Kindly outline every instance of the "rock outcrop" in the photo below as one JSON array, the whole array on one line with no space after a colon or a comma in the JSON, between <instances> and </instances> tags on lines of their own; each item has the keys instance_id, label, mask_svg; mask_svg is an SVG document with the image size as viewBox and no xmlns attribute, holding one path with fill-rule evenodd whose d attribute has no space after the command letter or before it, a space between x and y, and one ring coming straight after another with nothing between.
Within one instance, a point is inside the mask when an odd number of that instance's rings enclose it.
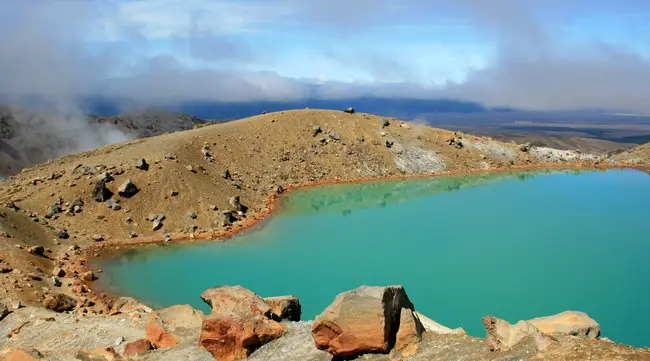
<instances>
[{"instance_id":1,"label":"rock outcrop","mask_svg":"<svg viewBox=\"0 0 650 361\"><path fill-rule=\"evenodd\" d=\"M414 308L402 286L376 287L363 286L353 290L339 294L328 308L316 318L312 328L312 334L317 348L326 351L335 356L346 358L350 358L367 353L388 353L396 345L402 350L418 343L424 328L414 313ZM403 321L405 328L401 329L400 325Z\"/></svg>"},{"instance_id":2,"label":"rock outcrop","mask_svg":"<svg viewBox=\"0 0 650 361\"><path fill-rule=\"evenodd\" d=\"M273 309L258 295L240 286L223 286L209 289L201 293L201 298L212 307L212 312L207 316L203 318L199 344L213 355L216 360L236 360L245 358L258 348L265 344L282 336L286 330L285 326L273 319L278 317L273 313Z\"/></svg>"}]
</instances>

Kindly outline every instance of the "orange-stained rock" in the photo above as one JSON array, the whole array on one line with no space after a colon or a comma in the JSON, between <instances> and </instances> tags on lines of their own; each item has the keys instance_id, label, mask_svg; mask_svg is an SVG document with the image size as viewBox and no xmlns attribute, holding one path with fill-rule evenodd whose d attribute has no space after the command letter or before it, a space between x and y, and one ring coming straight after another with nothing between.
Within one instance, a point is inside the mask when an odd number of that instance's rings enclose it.
<instances>
[{"instance_id":1,"label":"orange-stained rock","mask_svg":"<svg viewBox=\"0 0 650 361\"><path fill-rule=\"evenodd\" d=\"M263 299L271 308L273 312L278 318L296 322L300 321L301 315L301 306L299 301L297 297L293 296L281 296L279 297L268 297Z\"/></svg>"},{"instance_id":2,"label":"orange-stained rock","mask_svg":"<svg viewBox=\"0 0 650 361\"><path fill-rule=\"evenodd\" d=\"M212 354L216 361L232 361L246 358L255 350L265 344L282 336L286 330L282 324L272 320L268 319L263 316L258 316L251 318L241 318L237 317L212 315L204 318L199 342L199 346L204 348Z\"/></svg>"},{"instance_id":3,"label":"orange-stained rock","mask_svg":"<svg viewBox=\"0 0 650 361\"><path fill-rule=\"evenodd\" d=\"M145 327L147 338L157 349L166 348L174 346L184 339L195 338L194 343L200 333L203 313L187 305L176 305L171 307L155 311L148 316Z\"/></svg>"},{"instance_id":4,"label":"orange-stained rock","mask_svg":"<svg viewBox=\"0 0 650 361\"><path fill-rule=\"evenodd\" d=\"M416 314L413 310L402 308L400 316L400 325L396 337L395 345L393 349L394 352L400 352L402 357L406 357L415 354L419 348L419 343L422 339L422 333L424 332L424 328Z\"/></svg>"},{"instance_id":5,"label":"orange-stained rock","mask_svg":"<svg viewBox=\"0 0 650 361\"><path fill-rule=\"evenodd\" d=\"M43 360L42 357L37 357L39 356L38 352L28 352L24 350L20 349L19 349L8 354L4 360L7 361L36 361Z\"/></svg>"},{"instance_id":6,"label":"orange-stained rock","mask_svg":"<svg viewBox=\"0 0 650 361\"><path fill-rule=\"evenodd\" d=\"M351 358L366 353L388 353L394 346L400 324L400 317L403 309L413 312L413 305L408 298L402 286L376 287L363 286L356 289L339 294L328 308L316 318L312 328L312 334L317 348L328 352L333 355L345 358ZM417 325L416 329L423 330L422 326L415 317L412 321ZM406 330L403 335L405 341L410 332Z\"/></svg>"},{"instance_id":7,"label":"orange-stained rock","mask_svg":"<svg viewBox=\"0 0 650 361\"><path fill-rule=\"evenodd\" d=\"M126 344L125 346L124 355L127 356L131 356L137 354L146 352L153 349L153 345L148 340L144 339L140 339Z\"/></svg>"},{"instance_id":8,"label":"orange-stained rock","mask_svg":"<svg viewBox=\"0 0 650 361\"><path fill-rule=\"evenodd\" d=\"M235 315L241 317L246 317L263 316L267 318L272 318L273 312L270 306L259 296L251 291L240 286L221 286L208 289L201 294L202 300L212 307L211 315L230 316Z\"/></svg>"}]
</instances>

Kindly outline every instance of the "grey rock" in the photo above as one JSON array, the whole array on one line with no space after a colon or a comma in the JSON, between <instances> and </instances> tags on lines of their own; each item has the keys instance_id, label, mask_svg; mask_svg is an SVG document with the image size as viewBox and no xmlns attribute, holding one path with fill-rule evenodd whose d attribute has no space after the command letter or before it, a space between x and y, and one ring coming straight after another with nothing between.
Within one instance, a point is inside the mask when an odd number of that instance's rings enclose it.
<instances>
[{"instance_id":1,"label":"grey rock","mask_svg":"<svg viewBox=\"0 0 650 361\"><path fill-rule=\"evenodd\" d=\"M53 204L48 207L46 217L49 218L53 217L53 216L62 212L62 209L60 203L59 204L58 202Z\"/></svg>"},{"instance_id":2,"label":"grey rock","mask_svg":"<svg viewBox=\"0 0 650 361\"><path fill-rule=\"evenodd\" d=\"M389 123L388 119L383 119L382 118L381 123L383 127L388 127L390 125L390 121Z\"/></svg>"},{"instance_id":3,"label":"grey rock","mask_svg":"<svg viewBox=\"0 0 650 361\"><path fill-rule=\"evenodd\" d=\"M121 209L121 206L120 206L118 201L111 199L110 199L105 202L104 202L107 207L107 208L117 211Z\"/></svg>"},{"instance_id":4,"label":"grey rock","mask_svg":"<svg viewBox=\"0 0 650 361\"><path fill-rule=\"evenodd\" d=\"M99 180L106 183L112 182L114 179L112 175L108 172L103 172L105 173L101 173L98 177Z\"/></svg>"},{"instance_id":5,"label":"grey rock","mask_svg":"<svg viewBox=\"0 0 650 361\"><path fill-rule=\"evenodd\" d=\"M190 219L196 219L198 217L196 212L192 211L189 211L187 214Z\"/></svg>"},{"instance_id":6,"label":"grey rock","mask_svg":"<svg viewBox=\"0 0 650 361\"><path fill-rule=\"evenodd\" d=\"M57 233L57 237L60 239L68 239L70 237L68 232L66 231L68 230L62 230Z\"/></svg>"},{"instance_id":7,"label":"grey rock","mask_svg":"<svg viewBox=\"0 0 650 361\"><path fill-rule=\"evenodd\" d=\"M146 171L149 169L149 165L146 161L145 159L141 158L137 160L136 168Z\"/></svg>"},{"instance_id":8,"label":"grey rock","mask_svg":"<svg viewBox=\"0 0 650 361\"><path fill-rule=\"evenodd\" d=\"M54 287L61 287L62 284L58 276L53 276L52 279L52 283Z\"/></svg>"},{"instance_id":9,"label":"grey rock","mask_svg":"<svg viewBox=\"0 0 650 361\"><path fill-rule=\"evenodd\" d=\"M328 131L327 135L332 139L337 141L341 139L340 137L336 132L332 131Z\"/></svg>"},{"instance_id":10,"label":"grey rock","mask_svg":"<svg viewBox=\"0 0 650 361\"><path fill-rule=\"evenodd\" d=\"M171 191L170 192L170 196L173 197L177 196L179 193L177 191L173 190Z\"/></svg>"},{"instance_id":11,"label":"grey rock","mask_svg":"<svg viewBox=\"0 0 650 361\"><path fill-rule=\"evenodd\" d=\"M35 255L42 256L44 255L45 249L43 246L37 245L39 246L35 246L29 247L28 252Z\"/></svg>"},{"instance_id":12,"label":"grey rock","mask_svg":"<svg viewBox=\"0 0 650 361\"><path fill-rule=\"evenodd\" d=\"M231 173L230 173L229 169L225 169L224 171L223 178L226 179L232 179Z\"/></svg>"},{"instance_id":13,"label":"grey rock","mask_svg":"<svg viewBox=\"0 0 650 361\"><path fill-rule=\"evenodd\" d=\"M128 198L132 197L139 192L137 186L130 180L132 179L127 179L118 189L118 194L123 197Z\"/></svg>"},{"instance_id":14,"label":"grey rock","mask_svg":"<svg viewBox=\"0 0 650 361\"><path fill-rule=\"evenodd\" d=\"M99 181L97 181L93 187L92 192L92 196L95 201L100 202L104 202L109 199L113 196L113 192L109 190L106 186L105 182Z\"/></svg>"},{"instance_id":15,"label":"grey rock","mask_svg":"<svg viewBox=\"0 0 650 361\"><path fill-rule=\"evenodd\" d=\"M234 196L229 198L229 203L233 209L233 210L237 211L241 211L242 210L242 206L240 201L240 197L238 196Z\"/></svg>"},{"instance_id":16,"label":"grey rock","mask_svg":"<svg viewBox=\"0 0 650 361\"><path fill-rule=\"evenodd\" d=\"M156 231L162 228L163 224L161 220L155 219L153 222L152 226L152 230L155 231Z\"/></svg>"},{"instance_id":17,"label":"grey rock","mask_svg":"<svg viewBox=\"0 0 650 361\"><path fill-rule=\"evenodd\" d=\"M312 134L314 137L323 132L322 131L322 130L320 126L314 126L312 129Z\"/></svg>"},{"instance_id":18,"label":"grey rock","mask_svg":"<svg viewBox=\"0 0 650 361\"><path fill-rule=\"evenodd\" d=\"M355 109L351 107L349 107L345 109L344 112L349 114L353 114L355 113Z\"/></svg>"}]
</instances>

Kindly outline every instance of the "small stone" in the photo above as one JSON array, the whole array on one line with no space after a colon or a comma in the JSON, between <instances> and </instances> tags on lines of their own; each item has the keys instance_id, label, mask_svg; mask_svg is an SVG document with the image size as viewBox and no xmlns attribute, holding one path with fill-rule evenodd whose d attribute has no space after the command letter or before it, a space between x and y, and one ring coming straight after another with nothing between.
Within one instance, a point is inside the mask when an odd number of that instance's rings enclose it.
<instances>
[{"instance_id":1,"label":"small stone","mask_svg":"<svg viewBox=\"0 0 650 361\"><path fill-rule=\"evenodd\" d=\"M99 181L97 181L94 186L92 190L92 196L95 201L100 202L104 202L109 199L113 196L113 192L109 190L106 186L105 182Z\"/></svg>"},{"instance_id":2,"label":"small stone","mask_svg":"<svg viewBox=\"0 0 650 361\"><path fill-rule=\"evenodd\" d=\"M91 236L91 239L95 242L100 242L104 241L104 237L100 235L96 234L96 235Z\"/></svg>"},{"instance_id":3,"label":"small stone","mask_svg":"<svg viewBox=\"0 0 650 361\"><path fill-rule=\"evenodd\" d=\"M29 247L28 252L35 255L42 256L44 255L45 249L43 246L37 245L39 246L33 246Z\"/></svg>"},{"instance_id":4,"label":"small stone","mask_svg":"<svg viewBox=\"0 0 650 361\"><path fill-rule=\"evenodd\" d=\"M135 232L132 231L128 232L128 234L129 238L134 239L132 238L137 238L138 236Z\"/></svg>"},{"instance_id":5,"label":"small stone","mask_svg":"<svg viewBox=\"0 0 650 361\"><path fill-rule=\"evenodd\" d=\"M170 192L170 196L173 197L177 196L179 193L177 191L173 190Z\"/></svg>"},{"instance_id":6,"label":"small stone","mask_svg":"<svg viewBox=\"0 0 650 361\"><path fill-rule=\"evenodd\" d=\"M233 178L232 177L232 176L229 170L230 169L225 169L224 171L223 178L228 180Z\"/></svg>"},{"instance_id":7,"label":"small stone","mask_svg":"<svg viewBox=\"0 0 650 361\"><path fill-rule=\"evenodd\" d=\"M52 274L56 277L64 277L66 274L65 270L63 268L59 267L55 267Z\"/></svg>"},{"instance_id":8,"label":"small stone","mask_svg":"<svg viewBox=\"0 0 650 361\"><path fill-rule=\"evenodd\" d=\"M388 127L390 124L391 123L387 120L389 119L382 119L381 121L382 127Z\"/></svg>"},{"instance_id":9,"label":"small stone","mask_svg":"<svg viewBox=\"0 0 650 361\"><path fill-rule=\"evenodd\" d=\"M197 217L197 213L193 211L189 211L187 214L190 219L196 219Z\"/></svg>"},{"instance_id":10,"label":"small stone","mask_svg":"<svg viewBox=\"0 0 650 361\"><path fill-rule=\"evenodd\" d=\"M115 346L119 346L121 344L125 341L124 337L121 336L117 338L115 342Z\"/></svg>"},{"instance_id":11,"label":"small stone","mask_svg":"<svg viewBox=\"0 0 650 361\"><path fill-rule=\"evenodd\" d=\"M320 126L314 126L312 129L312 134L314 137L321 133L322 133L322 128L321 130Z\"/></svg>"},{"instance_id":12,"label":"small stone","mask_svg":"<svg viewBox=\"0 0 650 361\"><path fill-rule=\"evenodd\" d=\"M153 349L152 345L149 340L144 339L139 340L135 341L125 344L124 356L130 356L146 352Z\"/></svg>"},{"instance_id":13,"label":"small stone","mask_svg":"<svg viewBox=\"0 0 650 361\"><path fill-rule=\"evenodd\" d=\"M108 208L114 210L112 211L117 211L121 209L121 207L118 201L116 200L110 199L105 202L104 202L107 207Z\"/></svg>"},{"instance_id":14,"label":"small stone","mask_svg":"<svg viewBox=\"0 0 650 361\"><path fill-rule=\"evenodd\" d=\"M96 279L95 276L92 271L86 271L88 272L84 272L81 276L81 279L86 282L90 282Z\"/></svg>"},{"instance_id":15,"label":"small stone","mask_svg":"<svg viewBox=\"0 0 650 361\"><path fill-rule=\"evenodd\" d=\"M349 114L353 114L355 113L355 109L351 107L349 107L345 109L344 112Z\"/></svg>"},{"instance_id":16,"label":"small stone","mask_svg":"<svg viewBox=\"0 0 650 361\"><path fill-rule=\"evenodd\" d=\"M98 177L99 180L103 182L108 183L112 182L114 180L113 176L109 173L107 172L103 172L105 173L101 173Z\"/></svg>"},{"instance_id":17,"label":"small stone","mask_svg":"<svg viewBox=\"0 0 650 361\"><path fill-rule=\"evenodd\" d=\"M219 210L218 209L217 205L210 205L209 208L209 210L215 211Z\"/></svg>"},{"instance_id":18,"label":"small stone","mask_svg":"<svg viewBox=\"0 0 650 361\"><path fill-rule=\"evenodd\" d=\"M132 179L127 179L118 189L118 194L123 197L128 198L132 197L133 196L138 193L138 189L136 185L130 180Z\"/></svg>"},{"instance_id":19,"label":"small stone","mask_svg":"<svg viewBox=\"0 0 650 361\"><path fill-rule=\"evenodd\" d=\"M162 228L163 224L161 220L155 219L153 222L152 226L152 230L155 231L156 231Z\"/></svg>"},{"instance_id":20,"label":"small stone","mask_svg":"<svg viewBox=\"0 0 650 361\"><path fill-rule=\"evenodd\" d=\"M394 142L386 140L385 143L386 148L391 148L393 146Z\"/></svg>"},{"instance_id":21,"label":"small stone","mask_svg":"<svg viewBox=\"0 0 650 361\"><path fill-rule=\"evenodd\" d=\"M327 135L332 139L337 141L341 139L340 137L336 132L332 131L328 131Z\"/></svg>"},{"instance_id":22,"label":"small stone","mask_svg":"<svg viewBox=\"0 0 650 361\"><path fill-rule=\"evenodd\" d=\"M188 165L187 164L186 169L189 171L193 173L196 173L196 171L192 165Z\"/></svg>"},{"instance_id":23,"label":"small stone","mask_svg":"<svg viewBox=\"0 0 650 361\"><path fill-rule=\"evenodd\" d=\"M137 160L136 168L146 171L149 169L149 165L146 161L145 159L141 158Z\"/></svg>"},{"instance_id":24,"label":"small stone","mask_svg":"<svg viewBox=\"0 0 650 361\"><path fill-rule=\"evenodd\" d=\"M54 287L61 287L62 284L59 278L60 277L54 276L52 278L52 283Z\"/></svg>"}]
</instances>

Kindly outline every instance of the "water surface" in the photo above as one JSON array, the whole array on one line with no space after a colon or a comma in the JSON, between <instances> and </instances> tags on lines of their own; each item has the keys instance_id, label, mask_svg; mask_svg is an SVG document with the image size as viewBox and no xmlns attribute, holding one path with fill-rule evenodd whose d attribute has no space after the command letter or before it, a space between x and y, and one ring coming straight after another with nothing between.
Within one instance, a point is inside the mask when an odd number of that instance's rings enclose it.
<instances>
[{"instance_id":1,"label":"water surface","mask_svg":"<svg viewBox=\"0 0 650 361\"><path fill-rule=\"evenodd\" d=\"M511 322L571 310L585 311L601 324L603 335L615 341L640 346L650 346L650 218L650 177L645 173L629 170L585 172L565 171L525 172L443 177L337 185L296 191L283 198L278 213L262 226L228 242L146 248L131 251L103 263L102 287L138 298L157 307L186 303L208 311L199 296L204 289L218 285L242 285L264 296L294 294L301 299L304 319L312 319L326 307L338 293L366 284L375 285L403 284L417 309L426 315L449 327L464 327L471 335L484 336L481 317L491 314Z\"/></svg>"}]
</instances>

